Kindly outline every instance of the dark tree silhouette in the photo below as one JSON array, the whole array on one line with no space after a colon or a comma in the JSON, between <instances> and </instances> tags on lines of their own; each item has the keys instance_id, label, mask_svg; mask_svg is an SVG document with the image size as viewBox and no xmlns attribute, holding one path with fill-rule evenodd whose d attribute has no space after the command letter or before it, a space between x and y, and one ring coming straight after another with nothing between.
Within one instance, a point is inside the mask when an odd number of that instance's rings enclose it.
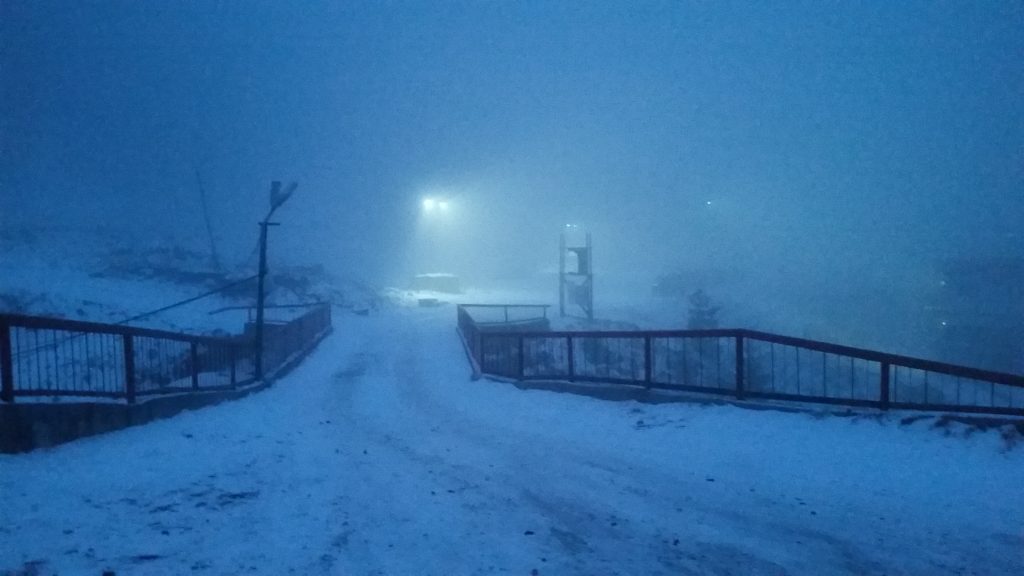
<instances>
[{"instance_id":1,"label":"dark tree silhouette","mask_svg":"<svg viewBox=\"0 0 1024 576\"><path fill-rule=\"evenodd\" d=\"M687 327L690 329L710 329L719 327L718 314L722 307L713 305L713 300L701 289L699 289L689 295L689 306Z\"/></svg>"}]
</instances>

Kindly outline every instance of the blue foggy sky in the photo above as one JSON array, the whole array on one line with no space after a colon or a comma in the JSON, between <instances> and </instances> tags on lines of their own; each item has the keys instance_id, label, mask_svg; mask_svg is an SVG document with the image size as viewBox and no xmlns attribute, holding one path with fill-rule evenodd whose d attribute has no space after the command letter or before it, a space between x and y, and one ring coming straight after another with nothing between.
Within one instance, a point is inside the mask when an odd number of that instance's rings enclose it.
<instances>
[{"instance_id":1,"label":"blue foggy sky","mask_svg":"<svg viewBox=\"0 0 1024 576\"><path fill-rule=\"evenodd\" d=\"M410 246L443 240L462 273L498 268L526 273L554 264L559 225L578 221L593 230L602 272L647 278L674 266L734 266L749 277L765 274L878 280L959 253L1022 253L1019 226L1024 211L1024 5L1017 2L733 2L631 3L535 2L64 2L4 0L0 5L0 179L2 223L109 223L113 225L202 236L194 169L200 166L221 242L242 257L252 245L270 179L299 180L299 193L283 210L275 250L386 280L415 269ZM439 190L460 206L450 230L430 232L420 222L418 199Z\"/></svg>"}]
</instances>

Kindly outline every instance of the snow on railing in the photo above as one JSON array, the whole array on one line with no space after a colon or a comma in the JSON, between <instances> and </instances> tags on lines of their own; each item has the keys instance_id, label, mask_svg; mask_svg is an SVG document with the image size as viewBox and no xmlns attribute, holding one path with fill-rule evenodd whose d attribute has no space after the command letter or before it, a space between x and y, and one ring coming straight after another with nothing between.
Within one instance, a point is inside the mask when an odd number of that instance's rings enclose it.
<instances>
[{"instance_id":1,"label":"snow on railing","mask_svg":"<svg viewBox=\"0 0 1024 576\"><path fill-rule=\"evenodd\" d=\"M658 331L573 331L523 330L518 326L478 322L469 309L458 307L459 329L479 373L519 380L559 380L617 384L751 398L899 409L969 412L1024 416L1024 376L990 371L822 342L742 329Z\"/></svg>"},{"instance_id":2,"label":"snow on railing","mask_svg":"<svg viewBox=\"0 0 1024 576\"><path fill-rule=\"evenodd\" d=\"M254 346L249 336L211 337L133 327L20 315L0 315L0 402L14 402L16 398L74 397L121 400L130 403L148 396L236 389L254 382ZM269 370L277 368L314 343L331 325L330 306L317 305L299 318L269 328L264 347L264 361Z\"/></svg>"}]
</instances>

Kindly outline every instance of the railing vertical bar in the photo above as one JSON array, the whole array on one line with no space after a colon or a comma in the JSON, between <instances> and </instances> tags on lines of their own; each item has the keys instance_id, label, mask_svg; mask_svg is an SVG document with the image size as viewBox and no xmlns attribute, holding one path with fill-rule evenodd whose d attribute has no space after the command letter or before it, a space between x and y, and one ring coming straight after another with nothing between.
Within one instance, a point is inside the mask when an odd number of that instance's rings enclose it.
<instances>
[{"instance_id":1,"label":"railing vertical bar","mask_svg":"<svg viewBox=\"0 0 1024 576\"><path fill-rule=\"evenodd\" d=\"M5 323L0 326L0 401L8 403L14 402L14 388L13 361L11 349L11 328L9 324Z\"/></svg>"},{"instance_id":2,"label":"railing vertical bar","mask_svg":"<svg viewBox=\"0 0 1024 576\"><path fill-rule=\"evenodd\" d=\"M125 377L125 396L127 404L134 404L136 400L135 364L134 353L134 346L133 337L130 333L123 336L123 349Z\"/></svg>"},{"instance_id":3,"label":"railing vertical bar","mask_svg":"<svg viewBox=\"0 0 1024 576\"><path fill-rule=\"evenodd\" d=\"M650 387L652 382L652 375L653 369L652 365L653 359L653 355L651 337L648 335L643 338L644 348L644 381L647 387Z\"/></svg>"},{"instance_id":4,"label":"railing vertical bar","mask_svg":"<svg viewBox=\"0 0 1024 576\"><path fill-rule=\"evenodd\" d=\"M575 359L574 340L572 336L566 336L567 348L568 379L570 381L575 380Z\"/></svg>"},{"instance_id":5,"label":"railing vertical bar","mask_svg":"<svg viewBox=\"0 0 1024 576\"><path fill-rule=\"evenodd\" d=\"M884 410L888 409L890 401L890 364L887 362L880 362L880 369L879 407Z\"/></svg>"},{"instance_id":6,"label":"railing vertical bar","mask_svg":"<svg viewBox=\"0 0 1024 576\"><path fill-rule=\"evenodd\" d=\"M736 354L735 352L736 366L735 392L737 399L743 399L744 395L744 389L745 385L744 378L745 363L744 340L743 335L738 335L735 339Z\"/></svg>"},{"instance_id":7,"label":"railing vertical bar","mask_svg":"<svg viewBox=\"0 0 1024 576\"><path fill-rule=\"evenodd\" d=\"M688 340L685 336L681 339L682 349L682 382L685 386L689 384L688 355Z\"/></svg>"},{"instance_id":8,"label":"railing vertical bar","mask_svg":"<svg viewBox=\"0 0 1024 576\"><path fill-rule=\"evenodd\" d=\"M700 386L704 387L704 373L703 366L704 368L703 353L703 344L704 338L697 338L698 346L698 381Z\"/></svg>"},{"instance_id":9,"label":"railing vertical bar","mask_svg":"<svg viewBox=\"0 0 1024 576\"><path fill-rule=\"evenodd\" d=\"M78 390L79 384L77 374L77 362L75 337L73 335L70 340L65 340L64 343L69 345L71 360L71 364L72 390Z\"/></svg>"},{"instance_id":10,"label":"railing vertical bar","mask_svg":"<svg viewBox=\"0 0 1024 576\"><path fill-rule=\"evenodd\" d=\"M237 358L236 347L233 345L229 345L228 350L230 366L230 384L233 389L237 386Z\"/></svg>"},{"instance_id":11,"label":"railing vertical bar","mask_svg":"<svg viewBox=\"0 0 1024 576\"><path fill-rule=\"evenodd\" d=\"M525 374L525 339L522 335L518 339L518 375L519 379L523 379Z\"/></svg>"},{"instance_id":12,"label":"railing vertical bar","mask_svg":"<svg viewBox=\"0 0 1024 576\"><path fill-rule=\"evenodd\" d=\"M796 360L795 364L796 368L796 373L797 395L801 394L801 377L800 352L800 348L795 347L796 356Z\"/></svg>"},{"instance_id":13,"label":"railing vertical bar","mask_svg":"<svg viewBox=\"0 0 1024 576\"><path fill-rule=\"evenodd\" d=\"M11 334L12 347L14 350L13 354L18 358L17 367L14 371L14 382L20 382L24 379L25 364L22 349L23 331L14 329L16 327L12 327Z\"/></svg>"},{"instance_id":14,"label":"railing vertical bar","mask_svg":"<svg viewBox=\"0 0 1024 576\"><path fill-rule=\"evenodd\" d=\"M193 390L199 390L199 365L198 344L194 340L190 342L190 356L191 378L191 382Z\"/></svg>"},{"instance_id":15,"label":"railing vertical bar","mask_svg":"<svg viewBox=\"0 0 1024 576\"><path fill-rule=\"evenodd\" d=\"M716 364L715 387L720 388L722 387L721 370L721 344L722 346L721 338L717 337L714 339L715 343Z\"/></svg>"},{"instance_id":16,"label":"railing vertical bar","mask_svg":"<svg viewBox=\"0 0 1024 576\"><path fill-rule=\"evenodd\" d=\"M822 353L823 366L822 369L822 384L823 396L828 397L827 376L827 365L828 353Z\"/></svg>"},{"instance_id":17,"label":"railing vertical bar","mask_svg":"<svg viewBox=\"0 0 1024 576\"><path fill-rule=\"evenodd\" d=\"M851 400L855 398L856 388L855 374L854 363L854 358L850 356L850 395L849 397Z\"/></svg>"}]
</instances>

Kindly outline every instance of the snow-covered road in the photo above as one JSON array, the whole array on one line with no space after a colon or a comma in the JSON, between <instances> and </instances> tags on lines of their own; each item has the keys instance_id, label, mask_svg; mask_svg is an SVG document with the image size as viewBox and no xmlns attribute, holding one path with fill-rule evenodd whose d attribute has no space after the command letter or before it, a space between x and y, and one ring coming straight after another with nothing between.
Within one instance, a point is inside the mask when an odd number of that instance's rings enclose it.
<instances>
[{"instance_id":1,"label":"snow-covered road","mask_svg":"<svg viewBox=\"0 0 1024 576\"><path fill-rule=\"evenodd\" d=\"M369 317L340 316L334 334L298 369L269 390L240 401L183 414L175 418L26 455L0 456L0 572L38 566L40 574L99 574L105 568L120 574L673 574L1024 574L1024 449L1008 450L997 432L945 435L924 425L898 426L898 418L844 418L683 403L650 405L518 389L508 384L469 380L467 364L454 330L454 311L397 308Z\"/></svg>"}]
</instances>

